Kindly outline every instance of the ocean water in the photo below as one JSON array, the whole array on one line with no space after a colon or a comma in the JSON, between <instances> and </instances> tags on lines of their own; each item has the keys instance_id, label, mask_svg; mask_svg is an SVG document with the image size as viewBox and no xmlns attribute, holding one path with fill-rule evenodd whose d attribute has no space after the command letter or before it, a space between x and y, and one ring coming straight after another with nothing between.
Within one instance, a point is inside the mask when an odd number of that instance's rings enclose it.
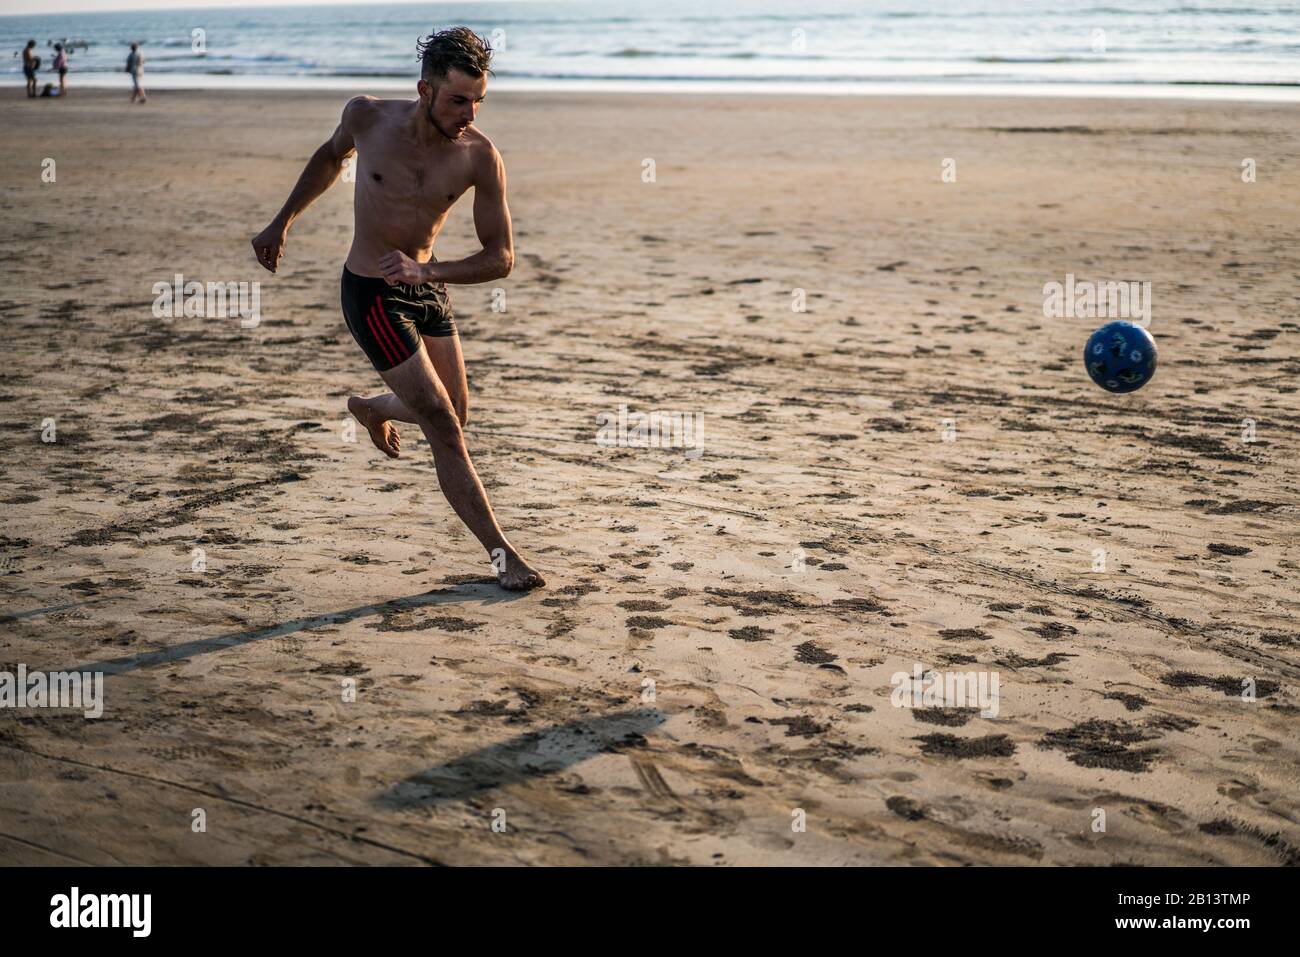
<instances>
[{"instance_id":1,"label":"ocean water","mask_svg":"<svg viewBox=\"0 0 1300 957\"><path fill-rule=\"evenodd\" d=\"M1249 98L1300 99L1300 3L1274 0L977 0L921 3L904 0L560 0L553 2L362 4L179 10L0 17L0 48L15 51L2 66L6 83L21 84L19 51L27 39L35 39L46 68L54 55L49 43L66 38L85 43L71 54L72 81L84 85L125 85L123 65L130 41L142 42L148 85L391 89L411 87L419 76L414 44L420 35L452 25L467 24L496 45L494 88L717 89L835 92L1003 90L1111 91L1145 95L1157 89L1192 95L1211 87Z\"/></svg>"}]
</instances>

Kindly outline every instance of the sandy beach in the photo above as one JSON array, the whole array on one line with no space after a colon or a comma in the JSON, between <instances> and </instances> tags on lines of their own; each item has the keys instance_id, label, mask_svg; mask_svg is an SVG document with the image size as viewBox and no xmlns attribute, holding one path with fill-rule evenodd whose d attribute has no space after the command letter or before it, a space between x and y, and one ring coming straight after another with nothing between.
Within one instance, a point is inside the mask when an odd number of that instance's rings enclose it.
<instances>
[{"instance_id":1,"label":"sandy beach","mask_svg":"<svg viewBox=\"0 0 1300 957\"><path fill-rule=\"evenodd\" d=\"M1280 865L1300 863L1298 411L1300 407L1300 113L1297 106L1106 100L489 94L478 123L505 156L517 266L497 287L452 287L472 389L467 441L503 526L550 580L543 592L508 595L438 490L426 441L404 425L402 458L391 462L348 428L346 397L381 387L339 313L339 273L351 239L351 183L339 183L294 226L278 276L258 270L249 247L338 119L344 95L160 92L130 107L126 88L47 102L10 92L1 104L5 362L1 375L0 669L104 671L104 715L0 708L0 862L14 864ZM1087 380L1079 354L1097 318L1045 318L1043 285L1066 278L1150 281L1160 367L1152 384L1129 396L1108 395ZM260 282L260 319L154 315L155 285L179 275L204 282ZM998 676L997 715L966 707L895 707L893 676L919 668ZM621 409L700 416L703 452L598 445L598 418ZM435 252L444 260L477 250L468 198L454 209Z\"/></svg>"}]
</instances>

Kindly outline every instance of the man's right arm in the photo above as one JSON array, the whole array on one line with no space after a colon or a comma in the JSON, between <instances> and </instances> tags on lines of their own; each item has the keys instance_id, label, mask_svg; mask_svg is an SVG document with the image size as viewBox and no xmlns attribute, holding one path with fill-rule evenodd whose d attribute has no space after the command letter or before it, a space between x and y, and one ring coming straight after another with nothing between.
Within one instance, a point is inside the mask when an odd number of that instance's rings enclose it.
<instances>
[{"instance_id":1,"label":"man's right arm","mask_svg":"<svg viewBox=\"0 0 1300 957\"><path fill-rule=\"evenodd\" d=\"M288 229L305 209L336 182L348 157L356 153L353 135L362 119L361 114L369 108L371 98L362 96L350 100L344 109L340 123L330 138L316 150L308 162L282 209L262 233L251 241L259 263L274 274L283 255Z\"/></svg>"}]
</instances>

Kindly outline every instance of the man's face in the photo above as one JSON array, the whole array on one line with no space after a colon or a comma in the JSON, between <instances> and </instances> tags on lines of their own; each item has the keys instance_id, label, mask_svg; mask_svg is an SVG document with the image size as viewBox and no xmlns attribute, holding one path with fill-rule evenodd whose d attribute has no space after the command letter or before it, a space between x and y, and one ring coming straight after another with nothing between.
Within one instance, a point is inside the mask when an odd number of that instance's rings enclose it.
<instances>
[{"instance_id":1,"label":"man's face","mask_svg":"<svg viewBox=\"0 0 1300 957\"><path fill-rule=\"evenodd\" d=\"M422 79L418 86L419 94L425 106L428 119L449 140L458 140L473 122L486 93L487 76L472 77L456 69L451 69L446 77L433 83Z\"/></svg>"}]
</instances>

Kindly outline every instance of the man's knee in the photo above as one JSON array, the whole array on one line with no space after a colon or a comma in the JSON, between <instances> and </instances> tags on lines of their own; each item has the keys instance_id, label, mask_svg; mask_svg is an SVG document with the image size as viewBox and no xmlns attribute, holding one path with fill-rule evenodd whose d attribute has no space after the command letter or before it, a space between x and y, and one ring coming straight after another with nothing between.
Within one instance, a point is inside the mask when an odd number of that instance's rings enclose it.
<instances>
[{"instance_id":1,"label":"man's knee","mask_svg":"<svg viewBox=\"0 0 1300 957\"><path fill-rule=\"evenodd\" d=\"M417 396L408 404L420 422L431 442L452 446L460 445L463 441L461 416L446 401L435 395Z\"/></svg>"}]
</instances>

